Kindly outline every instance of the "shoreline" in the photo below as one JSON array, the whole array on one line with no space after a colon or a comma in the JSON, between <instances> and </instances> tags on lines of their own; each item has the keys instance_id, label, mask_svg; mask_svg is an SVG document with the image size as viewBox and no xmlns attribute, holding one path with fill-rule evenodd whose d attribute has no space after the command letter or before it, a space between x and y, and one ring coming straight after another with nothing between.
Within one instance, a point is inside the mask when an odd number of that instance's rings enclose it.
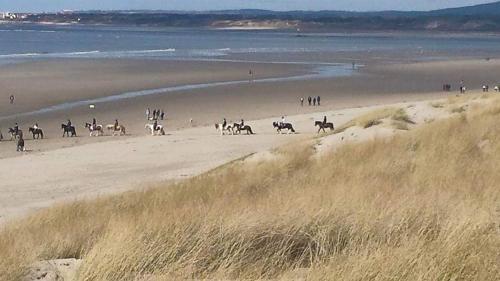
<instances>
[{"instance_id":1,"label":"shoreline","mask_svg":"<svg viewBox=\"0 0 500 281\"><path fill-rule=\"evenodd\" d=\"M240 85L250 83L267 83L321 79L349 76L355 75L357 69L352 69L348 68L347 64L323 65L317 65L305 63L303 65L313 67L308 73L297 75L277 77L261 78L256 79L250 78L247 80L221 81L217 81L206 83L181 85L161 88L140 90L121 93L94 99L74 101L54 105L29 112L25 112L4 116L0 116L0 121L4 121L22 117L32 116L56 111L67 110L81 106L87 106L91 104L99 104L121 100L142 97L152 95L162 95L174 92L178 92L190 90L197 90L215 87ZM251 62L254 63L267 64L264 62ZM281 63L272 63L276 65ZM291 63L282 63L286 65Z\"/></svg>"}]
</instances>

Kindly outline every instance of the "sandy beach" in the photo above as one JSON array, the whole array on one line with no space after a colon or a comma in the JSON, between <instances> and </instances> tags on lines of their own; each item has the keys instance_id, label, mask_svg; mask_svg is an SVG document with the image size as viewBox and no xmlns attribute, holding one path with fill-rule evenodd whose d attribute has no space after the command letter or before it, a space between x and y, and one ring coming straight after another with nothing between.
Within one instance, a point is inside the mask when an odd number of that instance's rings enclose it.
<instances>
[{"instance_id":1,"label":"sandy beach","mask_svg":"<svg viewBox=\"0 0 500 281\"><path fill-rule=\"evenodd\" d=\"M268 82L263 83L255 82L172 92L97 104L95 109L83 106L31 116L3 119L0 123L3 134L7 138L6 129L18 121L23 131L36 122L45 130L46 139L34 141L28 135L25 153L16 153L14 143L10 141L0 141L0 170L7 171L0 175L0 221L5 221L56 203L151 186L159 182L177 180L193 176L249 154L266 151L290 142L317 134L312 122L326 116L338 126L375 107L393 103L435 99L457 94L441 92L442 83L449 83L456 87L462 78L470 89L477 89L483 84L495 85L499 72L500 60L467 60L401 64L373 64L361 69L351 76L292 81ZM0 83L2 85L0 111L2 116L31 111L61 103L101 97L129 91L179 85L248 79L248 68L255 70L255 79L300 75L311 71L311 66L282 64L211 62L184 62L136 60L56 60L21 64L1 69ZM127 127L127 137L89 137L82 125L93 117L101 124L112 124L115 118ZM165 109L168 118L163 122L167 129L167 136L150 137L144 129L145 119L144 112L147 107ZM257 134L253 136L219 136L212 125L224 117L231 121L238 121L243 117ZM295 125L299 133L292 135L277 135L271 124L283 115ZM70 118L77 127L78 138L61 138L60 125ZM322 97L322 106L300 106L299 99L310 95ZM9 93L16 90L16 102L13 107L7 102Z\"/></svg>"}]
</instances>

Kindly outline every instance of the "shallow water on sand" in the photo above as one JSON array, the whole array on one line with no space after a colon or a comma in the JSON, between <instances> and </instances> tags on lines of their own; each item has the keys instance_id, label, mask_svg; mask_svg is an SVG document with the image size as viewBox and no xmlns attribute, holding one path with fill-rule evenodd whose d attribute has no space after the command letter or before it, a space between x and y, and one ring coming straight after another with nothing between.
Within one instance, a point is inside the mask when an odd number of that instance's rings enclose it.
<instances>
[{"instance_id":1,"label":"shallow water on sand","mask_svg":"<svg viewBox=\"0 0 500 281\"><path fill-rule=\"evenodd\" d=\"M92 99L77 101L63 103L40 109L34 111L5 116L0 116L0 120L4 120L14 118L34 115L69 109L82 106L86 106L126 99L141 97L145 96L165 94L182 91L224 86L238 85L252 83L267 83L304 80L348 76L352 75L356 72L352 65L342 64L321 64L314 67L311 72L304 74L291 76L268 78L241 80L191 84L160 88L126 92L114 95Z\"/></svg>"}]
</instances>

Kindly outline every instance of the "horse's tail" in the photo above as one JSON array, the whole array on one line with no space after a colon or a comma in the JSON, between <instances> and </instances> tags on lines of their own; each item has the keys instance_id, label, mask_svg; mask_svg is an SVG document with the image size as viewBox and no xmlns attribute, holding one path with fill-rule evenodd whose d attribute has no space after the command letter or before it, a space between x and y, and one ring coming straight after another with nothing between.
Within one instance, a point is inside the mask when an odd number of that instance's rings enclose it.
<instances>
[{"instance_id":1,"label":"horse's tail","mask_svg":"<svg viewBox=\"0 0 500 281\"><path fill-rule=\"evenodd\" d=\"M43 140L44 136L43 130L40 129L40 135Z\"/></svg>"},{"instance_id":2,"label":"horse's tail","mask_svg":"<svg viewBox=\"0 0 500 281\"><path fill-rule=\"evenodd\" d=\"M254 134L254 133L251 127L247 128L249 129L250 134Z\"/></svg>"},{"instance_id":3,"label":"horse's tail","mask_svg":"<svg viewBox=\"0 0 500 281\"><path fill-rule=\"evenodd\" d=\"M291 131L294 133L296 132L293 127L294 126L290 126Z\"/></svg>"}]
</instances>

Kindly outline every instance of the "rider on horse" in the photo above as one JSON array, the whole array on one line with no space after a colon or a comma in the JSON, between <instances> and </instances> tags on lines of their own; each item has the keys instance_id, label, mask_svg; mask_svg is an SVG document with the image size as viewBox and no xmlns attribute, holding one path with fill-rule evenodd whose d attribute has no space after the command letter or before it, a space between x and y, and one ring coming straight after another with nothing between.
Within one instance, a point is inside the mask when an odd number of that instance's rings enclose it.
<instances>
[{"instance_id":1,"label":"rider on horse","mask_svg":"<svg viewBox=\"0 0 500 281\"><path fill-rule=\"evenodd\" d=\"M245 120L241 119L240 126L242 129L244 126L244 121Z\"/></svg>"},{"instance_id":2,"label":"rider on horse","mask_svg":"<svg viewBox=\"0 0 500 281\"><path fill-rule=\"evenodd\" d=\"M119 124L117 119L115 119L114 128L115 131L118 131Z\"/></svg>"},{"instance_id":3,"label":"rider on horse","mask_svg":"<svg viewBox=\"0 0 500 281\"><path fill-rule=\"evenodd\" d=\"M226 118L223 118L222 129L225 129L227 125L227 122Z\"/></svg>"},{"instance_id":4,"label":"rider on horse","mask_svg":"<svg viewBox=\"0 0 500 281\"><path fill-rule=\"evenodd\" d=\"M92 130L96 130L97 128L96 123L97 123L95 118L93 118L92 125Z\"/></svg>"},{"instance_id":5,"label":"rider on horse","mask_svg":"<svg viewBox=\"0 0 500 281\"><path fill-rule=\"evenodd\" d=\"M69 130L72 126L71 120L69 118L67 121L67 126Z\"/></svg>"},{"instance_id":6,"label":"rider on horse","mask_svg":"<svg viewBox=\"0 0 500 281\"><path fill-rule=\"evenodd\" d=\"M323 125L326 125L327 121L327 117L325 116L324 115L323 121Z\"/></svg>"},{"instance_id":7,"label":"rider on horse","mask_svg":"<svg viewBox=\"0 0 500 281\"><path fill-rule=\"evenodd\" d=\"M158 129L158 124L157 120L155 120L153 126L153 131L157 131Z\"/></svg>"},{"instance_id":8,"label":"rider on horse","mask_svg":"<svg viewBox=\"0 0 500 281\"><path fill-rule=\"evenodd\" d=\"M17 135L19 132L19 126L17 122L16 121L14 128L13 129L15 134Z\"/></svg>"},{"instance_id":9,"label":"rider on horse","mask_svg":"<svg viewBox=\"0 0 500 281\"><path fill-rule=\"evenodd\" d=\"M33 127L34 130L38 130L39 128L39 127L38 123L35 123L35 125Z\"/></svg>"}]
</instances>

